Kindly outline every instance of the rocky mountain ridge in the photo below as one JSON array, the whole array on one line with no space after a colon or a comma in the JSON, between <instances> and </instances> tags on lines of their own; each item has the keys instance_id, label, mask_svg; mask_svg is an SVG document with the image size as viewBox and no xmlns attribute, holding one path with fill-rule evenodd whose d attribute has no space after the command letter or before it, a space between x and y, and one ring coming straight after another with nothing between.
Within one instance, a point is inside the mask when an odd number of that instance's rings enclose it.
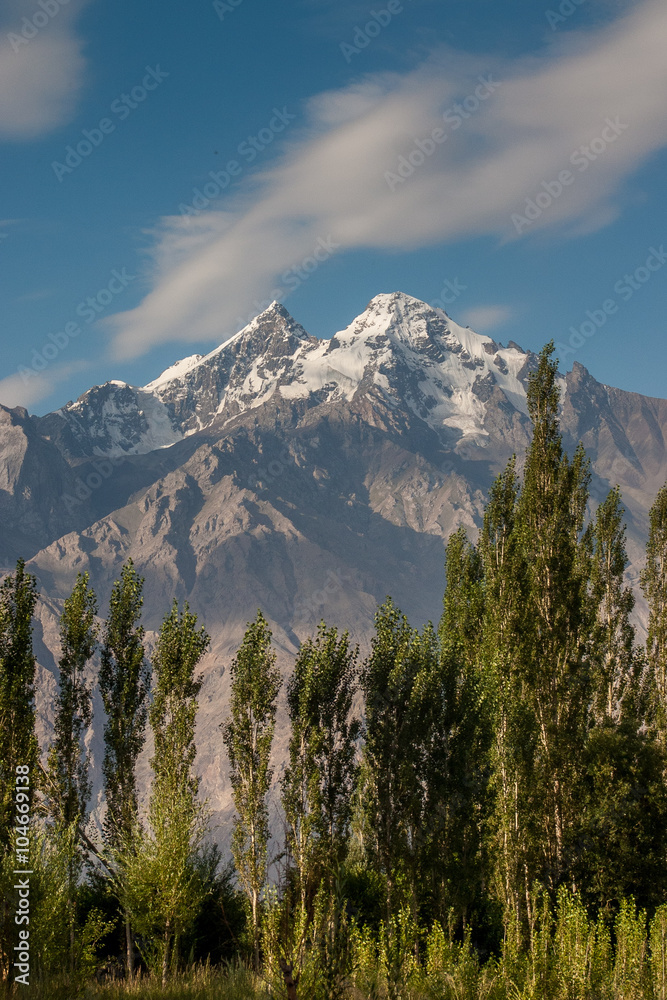
<instances>
[{"instance_id":1,"label":"rocky mountain ridge","mask_svg":"<svg viewBox=\"0 0 667 1000\"><path fill-rule=\"evenodd\" d=\"M480 407L498 388L513 406L526 413L524 380L534 358L513 344L506 349L457 325L447 314L402 294L378 295L348 328L323 341L308 335L277 301L231 339L206 356L196 355L178 362L141 389L116 380L91 389L74 402L39 420L39 429L71 457L143 454L168 445L262 404L277 393L284 399L305 399L311 404L347 400L374 387L396 404L404 403L437 430L450 426L464 431L477 398L477 418L482 416Z\"/></svg>"}]
</instances>

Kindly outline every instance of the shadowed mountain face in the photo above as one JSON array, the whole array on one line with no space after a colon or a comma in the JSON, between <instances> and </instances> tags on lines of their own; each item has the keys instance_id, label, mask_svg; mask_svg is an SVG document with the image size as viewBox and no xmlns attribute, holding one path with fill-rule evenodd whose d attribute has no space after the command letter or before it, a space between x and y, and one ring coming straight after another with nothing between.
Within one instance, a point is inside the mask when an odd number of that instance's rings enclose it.
<instances>
[{"instance_id":1,"label":"shadowed mountain face","mask_svg":"<svg viewBox=\"0 0 667 1000\"><path fill-rule=\"evenodd\" d=\"M218 725L226 713L229 662L248 622L260 606L272 625L282 665L288 671L299 642L323 619L348 629L364 649L369 641L375 607L389 592L415 625L439 616L444 582L443 567L445 539L462 523L475 534L491 482L514 452L522 457L530 432L525 389L537 359L511 342L507 348L454 323L445 313L402 294L378 295L351 325L328 340L313 339L276 303L232 339L205 357L185 358L142 389L111 381L44 418L29 418L25 411L0 409L0 561L6 569L23 553L48 599L40 617L43 730L48 732L57 641L56 614L78 571L88 570L104 610L113 580L129 555L145 579L145 625L155 631L174 598L188 600L214 639L205 663L199 726L199 767L205 791L220 818L228 815L230 798ZM602 386L577 363L562 384L562 424L569 449L581 438L593 462L592 499L601 500L611 485L621 484L627 511L631 579L637 580L651 502L667 476L667 402ZM279 776L287 736L282 728L276 746ZM90 746L97 746L101 725L97 722Z\"/></svg>"}]
</instances>

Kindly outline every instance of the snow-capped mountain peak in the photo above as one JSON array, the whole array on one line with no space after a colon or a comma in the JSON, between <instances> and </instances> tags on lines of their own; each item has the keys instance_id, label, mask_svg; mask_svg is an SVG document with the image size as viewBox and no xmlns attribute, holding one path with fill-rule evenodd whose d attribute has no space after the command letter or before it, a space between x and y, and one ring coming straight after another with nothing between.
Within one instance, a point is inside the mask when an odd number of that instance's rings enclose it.
<instances>
[{"instance_id":1,"label":"snow-capped mountain peak","mask_svg":"<svg viewBox=\"0 0 667 1000\"><path fill-rule=\"evenodd\" d=\"M450 440L464 438L485 445L485 406L496 391L514 409L526 413L524 380L532 359L515 345L504 349L488 337L458 325L446 313L402 292L378 294L348 327L323 340L311 336L296 322L282 304L275 302L232 337L206 355L194 354L177 362L141 389L115 381L92 389L57 413L66 426L58 434L74 439L77 448L100 455L138 454L170 445L188 435L262 404L276 394L285 399L302 400L304 405L320 405L371 394L392 409L401 408Z\"/></svg>"},{"instance_id":2,"label":"snow-capped mountain peak","mask_svg":"<svg viewBox=\"0 0 667 1000\"><path fill-rule=\"evenodd\" d=\"M173 380L183 377L187 372L196 367L202 359L204 355L195 354L176 362L165 370L155 379L143 387L146 391L151 391Z\"/></svg>"}]
</instances>

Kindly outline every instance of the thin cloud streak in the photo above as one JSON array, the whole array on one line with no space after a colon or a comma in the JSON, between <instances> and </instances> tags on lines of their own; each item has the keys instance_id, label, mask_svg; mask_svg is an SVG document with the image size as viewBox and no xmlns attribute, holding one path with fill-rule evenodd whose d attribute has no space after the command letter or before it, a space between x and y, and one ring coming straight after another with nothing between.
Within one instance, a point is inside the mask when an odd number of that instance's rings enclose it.
<instances>
[{"instance_id":1,"label":"thin cloud streak","mask_svg":"<svg viewBox=\"0 0 667 1000\"><path fill-rule=\"evenodd\" d=\"M511 219L566 169L574 178L520 234L522 239L551 226L568 235L609 224L621 209L623 183L650 155L667 144L666 66L667 10L662 0L647 0L606 28L558 37L547 55L506 63L439 49L425 64L407 74L378 74L309 101L308 126L273 168L253 177L240 197L193 220L175 216L163 219L156 236L152 290L138 307L104 321L111 327L116 357L136 357L160 342L222 340L238 328L238 317L252 313L255 301L281 296L281 274L312 251L320 238L333 240L344 249L409 250L472 236L489 235L504 241L520 237ZM584 169L569 159L581 145L600 149L602 132L610 139ZM415 149L429 150L428 140L437 127L448 137L420 159ZM484 80L492 82L488 96L474 102ZM466 118L453 107L468 97Z\"/></svg>"},{"instance_id":2,"label":"thin cloud streak","mask_svg":"<svg viewBox=\"0 0 667 1000\"><path fill-rule=\"evenodd\" d=\"M0 28L0 138L18 141L30 140L49 132L66 122L73 116L84 79L85 61L82 51L83 42L76 32L75 20L88 0L71 0L67 6L60 7L43 26L42 21L49 16L36 2L33 6L5 0ZM37 28L31 21L36 14L38 19Z\"/></svg>"},{"instance_id":3,"label":"thin cloud streak","mask_svg":"<svg viewBox=\"0 0 667 1000\"><path fill-rule=\"evenodd\" d=\"M461 320L470 326L478 332L483 333L509 322L514 316L514 310L507 306L498 304L496 305L489 305L472 307L464 311L461 315Z\"/></svg>"},{"instance_id":4,"label":"thin cloud streak","mask_svg":"<svg viewBox=\"0 0 667 1000\"><path fill-rule=\"evenodd\" d=\"M43 372L38 373L31 371L29 375L19 372L15 373L0 380L0 405L10 408L18 406L29 408L52 394L55 388L73 374L83 371L90 367L90 361L78 360L80 361L52 365Z\"/></svg>"}]
</instances>

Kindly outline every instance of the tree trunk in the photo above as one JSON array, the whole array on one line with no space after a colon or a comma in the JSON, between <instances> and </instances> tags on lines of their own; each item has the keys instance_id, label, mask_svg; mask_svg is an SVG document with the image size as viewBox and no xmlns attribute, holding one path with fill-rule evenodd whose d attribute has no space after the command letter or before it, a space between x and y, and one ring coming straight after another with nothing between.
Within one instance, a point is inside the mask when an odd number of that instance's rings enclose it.
<instances>
[{"instance_id":1,"label":"tree trunk","mask_svg":"<svg viewBox=\"0 0 667 1000\"><path fill-rule=\"evenodd\" d=\"M126 968L127 978L131 981L134 977L134 951L132 934L129 913L125 912L125 919L126 953Z\"/></svg>"},{"instance_id":2,"label":"tree trunk","mask_svg":"<svg viewBox=\"0 0 667 1000\"><path fill-rule=\"evenodd\" d=\"M255 973L259 974L260 968L259 930L258 909L258 895L257 891L253 889L252 898L252 910L253 932L254 956L254 965Z\"/></svg>"},{"instance_id":3,"label":"tree trunk","mask_svg":"<svg viewBox=\"0 0 667 1000\"><path fill-rule=\"evenodd\" d=\"M285 959L280 956L279 963L286 987L286 992L287 1000L298 1000L297 992L298 976L296 982L293 977L293 962L287 963Z\"/></svg>"},{"instance_id":4,"label":"tree trunk","mask_svg":"<svg viewBox=\"0 0 667 1000\"><path fill-rule=\"evenodd\" d=\"M393 884L393 879L390 871L388 867L387 871L386 888L386 910L387 930L389 931L391 924L394 885Z\"/></svg>"},{"instance_id":5,"label":"tree trunk","mask_svg":"<svg viewBox=\"0 0 667 1000\"><path fill-rule=\"evenodd\" d=\"M69 960L70 972L73 976L75 968L75 922L73 909L73 902L69 897L67 902L68 908L70 926L69 929Z\"/></svg>"},{"instance_id":6,"label":"tree trunk","mask_svg":"<svg viewBox=\"0 0 667 1000\"><path fill-rule=\"evenodd\" d=\"M169 963L169 951L170 929L170 922L168 919L167 921L164 933L164 945L162 967L162 987L165 988L167 984Z\"/></svg>"}]
</instances>

